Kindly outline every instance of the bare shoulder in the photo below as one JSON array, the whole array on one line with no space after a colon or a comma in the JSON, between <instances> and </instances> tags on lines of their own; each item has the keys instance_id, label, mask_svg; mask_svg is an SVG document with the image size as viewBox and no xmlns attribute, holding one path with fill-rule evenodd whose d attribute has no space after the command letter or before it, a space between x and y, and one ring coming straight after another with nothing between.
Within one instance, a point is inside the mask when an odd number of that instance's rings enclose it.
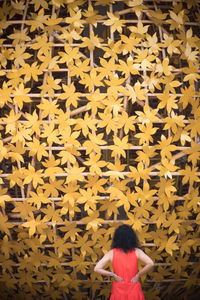
<instances>
[{"instance_id":1,"label":"bare shoulder","mask_svg":"<svg viewBox=\"0 0 200 300\"><path fill-rule=\"evenodd\" d=\"M135 252L137 257L139 258L144 256L145 255L146 255L144 251L139 248L135 248Z\"/></svg>"},{"instance_id":2,"label":"bare shoulder","mask_svg":"<svg viewBox=\"0 0 200 300\"><path fill-rule=\"evenodd\" d=\"M113 250L109 250L111 251L108 251L106 255L108 256L111 261L112 261L113 257Z\"/></svg>"},{"instance_id":3,"label":"bare shoulder","mask_svg":"<svg viewBox=\"0 0 200 300\"><path fill-rule=\"evenodd\" d=\"M112 263L113 255L113 250L108 251L106 254L105 254L101 260L102 261L108 263L110 260Z\"/></svg>"},{"instance_id":4,"label":"bare shoulder","mask_svg":"<svg viewBox=\"0 0 200 300\"><path fill-rule=\"evenodd\" d=\"M141 249L137 248L135 248L135 252L137 257L139 257L141 253L142 252L143 252Z\"/></svg>"},{"instance_id":5,"label":"bare shoulder","mask_svg":"<svg viewBox=\"0 0 200 300\"><path fill-rule=\"evenodd\" d=\"M112 262L112 252L113 254L112 250L111 250L107 252L97 263L94 269L95 273L98 269L104 268L103 267L110 262Z\"/></svg>"},{"instance_id":6,"label":"bare shoulder","mask_svg":"<svg viewBox=\"0 0 200 300\"><path fill-rule=\"evenodd\" d=\"M150 257L146 254L145 253L144 251L138 248L136 248L135 251L137 258L147 264L154 264Z\"/></svg>"}]
</instances>

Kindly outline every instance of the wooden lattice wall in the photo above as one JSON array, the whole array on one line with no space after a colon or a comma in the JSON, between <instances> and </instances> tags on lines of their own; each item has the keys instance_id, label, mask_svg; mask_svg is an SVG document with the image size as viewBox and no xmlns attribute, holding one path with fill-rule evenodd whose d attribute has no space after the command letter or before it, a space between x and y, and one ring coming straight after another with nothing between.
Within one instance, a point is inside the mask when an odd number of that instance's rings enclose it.
<instances>
[{"instance_id":1,"label":"wooden lattice wall","mask_svg":"<svg viewBox=\"0 0 200 300\"><path fill-rule=\"evenodd\" d=\"M143 249L155 262L155 269L141 280L147 300L166 299L197 299L200 292L198 276L200 272L199 255L200 240L199 235L200 214L199 210L200 154L199 134L200 130L199 56L200 52L200 3L194 0L177 1L157 0L153 1L139 0L122 1L118 0L29 0L1 1L0 16L0 126L1 130L0 151L0 182L1 186L0 205L0 299L108 299L112 281L93 272L94 264L110 248L113 231L121 223L129 223L137 232Z\"/></svg>"}]
</instances>

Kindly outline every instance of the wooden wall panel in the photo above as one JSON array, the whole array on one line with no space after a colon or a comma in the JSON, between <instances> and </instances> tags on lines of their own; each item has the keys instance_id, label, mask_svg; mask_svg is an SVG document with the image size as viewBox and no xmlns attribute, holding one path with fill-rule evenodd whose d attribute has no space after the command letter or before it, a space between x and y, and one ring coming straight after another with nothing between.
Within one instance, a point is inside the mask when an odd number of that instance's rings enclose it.
<instances>
[{"instance_id":1,"label":"wooden wall panel","mask_svg":"<svg viewBox=\"0 0 200 300\"><path fill-rule=\"evenodd\" d=\"M199 56L200 52L199 1L163 1L78 0L22 1L2 1L0 9L0 67L0 126L1 130L0 151L0 189L0 286L3 299L95 299L109 299L111 281L93 272L94 264L110 247L114 230L120 223L129 223L137 232L143 249L155 262L155 269L141 280L146 299L193 299L199 292L199 232L200 214L199 210L200 154L199 136L200 132Z\"/></svg>"}]
</instances>

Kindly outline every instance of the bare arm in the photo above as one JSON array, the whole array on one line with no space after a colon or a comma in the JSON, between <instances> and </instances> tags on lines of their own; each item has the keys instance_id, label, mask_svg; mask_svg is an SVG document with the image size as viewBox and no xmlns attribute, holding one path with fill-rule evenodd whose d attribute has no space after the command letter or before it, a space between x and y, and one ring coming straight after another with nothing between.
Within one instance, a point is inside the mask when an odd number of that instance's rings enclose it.
<instances>
[{"instance_id":1,"label":"bare arm","mask_svg":"<svg viewBox=\"0 0 200 300\"><path fill-rule=\"evenodd\" d=\"M142 261L145 265L137 274L136 276L132 278L131 282L137 282L139 279L139 277L148 272L154 265L154 263L151 258L147 255L140 249L136 249L136 254L138 259Z\"/></svg>"},{"instance_id":2,"label":"bare arm","mask_svg":"<svg viewBox=\"0 0 200 300\"><path fill-rule=\"evenodd\" d=\"M102 275L107 276L113 276L113 278L117 281L122 281L122 278L118 276L112 272L105 270L104 268L107 263L112 262L113 253L112 250L110 251L104 255L102 259L97 263L94 269L94 271Z\"/></svg>"},{"instance_id":3,"label":"bare arm","mask_svg":"<svg viewBox=\"0 0 200 300\"><path fill-rule=\"evenodd\" d=\"M102 275L108 276L112 276L112 272L110 272L104 269L105 265L110 262L112 261L112 252L110 251L106 253L103 257L96 265L94 269L94 271Z\"/></svg>"}]
</instances>

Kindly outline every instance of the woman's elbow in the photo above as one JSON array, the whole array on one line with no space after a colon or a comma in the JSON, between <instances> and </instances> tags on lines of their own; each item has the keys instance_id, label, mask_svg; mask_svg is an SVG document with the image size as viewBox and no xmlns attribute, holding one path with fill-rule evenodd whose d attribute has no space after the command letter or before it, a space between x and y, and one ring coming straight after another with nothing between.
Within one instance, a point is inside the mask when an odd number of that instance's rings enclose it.
<instances>
[{"instance_id":1,"label":"woman's elbow","mask_svg":"<svg viewBox=\"0 0 200 300\"><path fill-rule=\"evenodd\" d=\"M154 264L153 260L150 264L149 262L150 267L153 268L155 264Z\"/></svg>"},{"instance_id":2,"label":"woman's elbow","mask_svg":"<svg viewBox=\"0 0 200 300\"><path fill-rule=\"evenodd\" d=\"M96 265L94 268L94 272L97 272L98 274L98 269Z\"/></svg>"}]
</instances>

